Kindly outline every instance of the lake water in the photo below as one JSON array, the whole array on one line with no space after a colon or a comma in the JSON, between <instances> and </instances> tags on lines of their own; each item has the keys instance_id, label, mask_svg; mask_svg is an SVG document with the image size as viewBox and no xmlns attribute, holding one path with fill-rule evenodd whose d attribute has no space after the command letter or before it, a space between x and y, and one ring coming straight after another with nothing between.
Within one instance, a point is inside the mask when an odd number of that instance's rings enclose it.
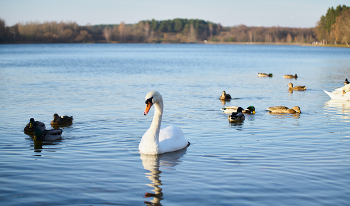
<instances>
[{"instance_id":1,"label":"lake water","mask_svg":"<svg viewBox=\"0 0 350 206\"><path fill-rule=\"evenodd\" d=\"M345 78L350 78L350 48L253 45L158 44L33 44L29 45L0 45L0 205L190 205L350 205L350 102L332 102L323 90L331 91L342 86ZM141 155L138 150L138 143L151 124L154 108L144 117L145 95L152 90L160 91L164 100L164 112L162 125L176 125L180 127L191 144L187 149L157 156ZM48 129L54 113L74 116L73 126L63 128L62 140L49 142L36 143L22 131L31 117L44 122ZM240 124L229 123L226 115L220 110L224 103L218 99L224 90L234 98L225 105L246 107L253 105L256 109L256 115L246 115L246 120ZM267 106L300 106L302 114L298 115L271 115L266 110ZM287 85L290 81L295 85L307 85L307 91L289 93ZM257 72L273 73L273 77L258 78ZM297 74L299 79L284 79L283 74ZM149 197L144 197L147 193L154 194Z\"/></svg>"}]
</instances>

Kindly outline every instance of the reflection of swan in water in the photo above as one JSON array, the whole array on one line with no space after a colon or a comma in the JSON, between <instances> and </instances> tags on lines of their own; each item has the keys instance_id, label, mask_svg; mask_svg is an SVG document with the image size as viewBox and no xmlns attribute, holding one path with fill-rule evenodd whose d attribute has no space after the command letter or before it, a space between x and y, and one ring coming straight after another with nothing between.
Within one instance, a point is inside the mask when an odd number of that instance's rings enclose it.
<instances>
[{"instance_id":1,"label":"reflection of swan in water","mask_svg":"<svg viewBox=\"0 0 350 206\"><path fill-rule=\"evenodd\" d=\"M350 101L331 100L327 101L326 100L325 104L328 108L332 108L337 110L339 109L342 114L349 114L350 112Z\"/></svg>"},{"instance_id":2,"label":"reflection of swan in water","mask_svg":"<svg viewBox=\"0 0 350 206\"><path fill-rule=\"evenodd\" d=\"M160 175L162 172L159 167L166 168L173 168L177 165L178 165L182 162L180 159L185 153L186 155L187 146L186 148L175 152L162 154L160 155L149 155L140 153L140 158L141 158L144 169L149 170L149 172L145 173L146 175L152 182L149 186L154 188L153 193L145 193L145 194L144 198L151 197L154 199L150 202L145 201L146 204L151 205L161 205L160 201L164 198L162 198L163 195L162 190L159 185L162 185L162 181L160 179Z\"/></svg>"}]
</instances>

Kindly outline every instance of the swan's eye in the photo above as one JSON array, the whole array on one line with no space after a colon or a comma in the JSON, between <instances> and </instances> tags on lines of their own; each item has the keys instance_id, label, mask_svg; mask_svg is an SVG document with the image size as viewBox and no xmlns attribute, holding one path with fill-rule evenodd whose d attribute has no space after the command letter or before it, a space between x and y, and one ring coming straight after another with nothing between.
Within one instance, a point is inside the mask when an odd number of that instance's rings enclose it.
<instances>
[{"instance_id":1,"label":"swan's eye","mask_svg":"<svg viewBox=\"0 0 350 206\"><path fill-rule=\"evenodd\" d=\"M145 101L145 104L150 103L152 103L153 97L150 98Z\"/></svg>"}]
</instances>

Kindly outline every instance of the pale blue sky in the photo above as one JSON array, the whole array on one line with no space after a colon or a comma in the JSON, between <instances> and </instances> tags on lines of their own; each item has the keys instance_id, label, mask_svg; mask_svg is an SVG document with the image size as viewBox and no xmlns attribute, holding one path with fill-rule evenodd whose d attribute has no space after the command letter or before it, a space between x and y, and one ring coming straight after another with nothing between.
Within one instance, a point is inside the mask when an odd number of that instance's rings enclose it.
<instances>
[{"instance_id":1,"label":"pale blue sky","mask_svg":"<svg viewBox=\"0 0 350 206\"><path fill-rule=\"evenodd\" d=\"M176 0L172 1L158 0L50 0L0 0L0 17L5 21L7 26L11 26L17 23L23 23L37 21L41 22L50 21L76 21L79 25L96 24L118 24L123 21L126 23L136 23L141 20L164 20L178 18L185 18L189 19L194 18L206 20L216 23L220 23L224 26L232 26L243 24L250 26L257 26L306 27L314 27L316 23L327 11L328 7L335 7L343 4L350 6L350 0L292 0L288 1L274 0L266 0L262 1L254 0L249 1L235 0Z\"/></svg>"}]
</instances>

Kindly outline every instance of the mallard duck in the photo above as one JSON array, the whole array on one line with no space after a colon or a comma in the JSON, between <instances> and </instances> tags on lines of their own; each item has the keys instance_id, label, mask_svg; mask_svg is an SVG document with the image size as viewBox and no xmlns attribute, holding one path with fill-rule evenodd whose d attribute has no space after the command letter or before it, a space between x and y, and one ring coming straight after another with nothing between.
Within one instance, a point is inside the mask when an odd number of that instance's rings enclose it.
<instances>
[{"instance_id":1,"label":"mallard duck","mask_svg":"<svg viewBox=\"0 0 350 206\"><path fill-rule=\"evenodd\" d=\"M46 127L44 123L39 121L35 121L34 118L30 118L30 119L29 123L25 126L24 131L26 133L33 133L36 128L37 130L37 128L41 130L42 131L43 131L47 128Z\"/></svg>"},{"instance_id":2,"label":"mallard duck","mask_svg":"<svg viewBox=\"0 0 350 206\"><path fill-rule=\"evenodd\" d=\"M344 86L345 85L349 84L349 82L347 78L346 78L344 82Z\"/></svg>"},{"instance_id":3,"label":"mallard duck","mask_svg":"<svg viewBox=\"0 0 350 206\"><path fill-rule=\"evenodd\" d=\"M297 78L298 77L296 73L295 75L284 75L284 78Z\"/></svg>"},{"instance_id":4,"label":"mallard duck","mask_svg":"<svg viewBox=\"0 0 350 206\"><path fill-rule=\"evenodd\" d=\"M73 122L73 116L59 116L56 112L53 116L53 120L51 121L51 125L54 126L68 126L72 124Z\"/></svg>"},{"instance_id":5,"label":"mallard duck","mask_svg":"<svg viewBox=\"0 0 350 206\"><path fill-rule=\"evenodd\" d=\"M245 120L245 117L243 113L242 114L243 109L240 107L238 107L237 110L237 112L232 112L228 117L228 121L231 122L237 122Z\"/></svg>"},{"instance_id":6,"label":"mallard duck","mask_svg":"<svg viewBox=\"0 0 350 206\"><path fill-rule=\"evenodd\" d=\"M268 73L258 73L258 76L261 77L271 77L274 75L272 73L266 74Z\"/></svg>"},{"instance_id":7,"label":"mallard duck","mask_svg":"<svg viewBox=\"0 0 350 206\"><path fill-rule=\"evenodd\" d=\"M221 96L220 97L221 100L231 100L232 99L230 94L228 94L224 91L223 91Z\"/></svg>"},{"instance_id":8,"label":"mallard duck","mask_svg":"<svg viewBox=\"0 0 350 206\"><path fill-rule=\"evenodd\" d=\"M34 135L33 140L36 141L51 141L56 140L61 138L62 131L61 129L55 130L57 129L47 130L42 131L39 129L35 129L34 131Z\"/></svg>"},{"instance_id":9,"label":"mallard duck","mask_svg":"<svg viewBox=\"0 0 350 206\"><path fill-rule=\"evenodd\" d=\"M236 106L227 106L221 109L224 113L229 114L231 114L233 112L237 112L237 109L240 107ZM247 109L243 109L242 112L243 113L251 114L255 114L255 107L253 106L248 106Z\"/></svg>"},{"instance_id":10,"label":"mallard duck","mask_svg":"<svg viewBox=\"0 0 350 206\"><path fill-rule=\"evenodd\" d=\"M288 107L284 106L273 106L275 107L270 107L266 109L271 113L281 113L279 114L286 113L293 114L297 113L301 113L300 108L299 106L295 106L290 109Z\"/></svg>"},{"instance_id":11,"label":"mallard duck","mask_svg":"<svg viewBox=\"0 0 350 206\"><path fill-rule=\"evenodd\" d=\"M332 92L327 92L329 91L324 90L325 93L329 95L331 99L338 100L350 100L350 84L348 84L344 86L336 89Z\"/></svg>"},{"instance_id":12,"label":"mallard duck","mask_svg":"<svg viewBox=\"0 0 350 206\"><path fill-rule=\"evenodd\" d=\"M290 83L288 84L289 90L290 90L294 91L292 90L297 91L302 91L306 90L307 87L305 86L295 86L294 88L292 83Z\"/></svg>"}]
</instances>

